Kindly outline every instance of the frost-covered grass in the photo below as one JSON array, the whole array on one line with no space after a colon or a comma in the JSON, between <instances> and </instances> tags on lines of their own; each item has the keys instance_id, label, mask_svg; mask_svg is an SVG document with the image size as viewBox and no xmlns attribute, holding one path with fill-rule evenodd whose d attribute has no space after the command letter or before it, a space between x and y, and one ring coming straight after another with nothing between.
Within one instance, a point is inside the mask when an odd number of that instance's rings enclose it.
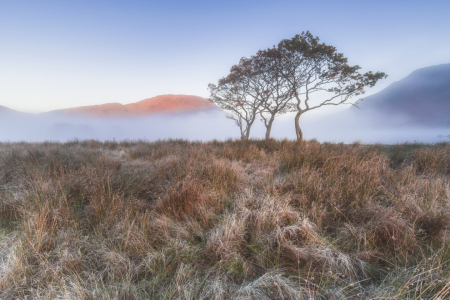
<instances>
[{"instance_id":1,"label":"frost-covered grass","mask_svg":"<svg viewBox=\"0 0 450 300\"><path fill-rule=\"evenodd\" d=\"M315 141L300 143L289 141L237 141L215 142L162 141L149 143L141 141L107 142L89 140L64 143L0 143L0 299L378 299L448 299L450 295L450 254L448 229L450 222L450 145L445 143L432 145L410 144L395 145L321 144Z\"/></svg>"}]
</instances>

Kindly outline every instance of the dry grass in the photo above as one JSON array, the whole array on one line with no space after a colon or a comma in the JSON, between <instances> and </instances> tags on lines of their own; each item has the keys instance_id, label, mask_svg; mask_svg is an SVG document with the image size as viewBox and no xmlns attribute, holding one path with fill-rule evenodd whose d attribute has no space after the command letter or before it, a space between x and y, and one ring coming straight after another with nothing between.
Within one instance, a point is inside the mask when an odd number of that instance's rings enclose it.
<instances>
[{"instance_id":1,"label":"dry grass","mask_svg":"<svg viewBox=\"0 0 450 300\"><path fill-rule=\"evenodd\" d=\"M450 145L443 143L434 145L406 144L391 146L350 144L321 144L315 141L300 143L288 141L237 141L215 142L162 141L150 143L141 141L107 142L73 140L67 143L0 143L0 299L448 299L450 295L449 233L450 215Z\"/></svg>"}]
</instances>

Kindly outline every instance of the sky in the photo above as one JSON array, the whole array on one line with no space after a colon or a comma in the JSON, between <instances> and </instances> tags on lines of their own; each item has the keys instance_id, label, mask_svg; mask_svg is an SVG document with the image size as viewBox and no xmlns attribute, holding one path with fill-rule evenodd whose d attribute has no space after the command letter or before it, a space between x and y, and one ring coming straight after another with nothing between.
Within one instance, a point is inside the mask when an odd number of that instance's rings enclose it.
<instances>
[{"instance_id":1,"label":"sky","mask_svg":"<svg viewBox=\"0 0 450 300\"><path fill-rule=\"evenodd\" d=\"M419 68L450 62L450 0L352 1L327 0L319 1L268 0L191 1L85 0L39 0L0 0L0 105L21 111L36 113L57 109L114 102L125 104L164 94L185 94L209 97L207 83L214 83L228 74L231 66L238 63L241 57L249 57L259 50L271 47L283 39L287 39L308 30L323 42L334 46L347 57L352 65L360 65L363 71L384 71L390 76L366 92L367 96L377 92Z\"/></svg>"}]
</instances>

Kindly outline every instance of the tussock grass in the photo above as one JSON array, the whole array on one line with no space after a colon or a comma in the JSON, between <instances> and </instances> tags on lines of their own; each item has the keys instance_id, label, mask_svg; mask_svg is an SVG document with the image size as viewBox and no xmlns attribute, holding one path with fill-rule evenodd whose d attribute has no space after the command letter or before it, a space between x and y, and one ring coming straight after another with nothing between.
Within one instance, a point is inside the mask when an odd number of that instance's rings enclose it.
<instances>
[{"instance_id":1,"label":"tussock grass","mask_svg":"<svg viewBox=\"0 0 450 300\"><path fill-rule=\"evenodd\" d=\"M432 145L416 144L386 145L336 144L269 140L210 142L206 143L175 140L153 142L73 140L66 143L0 143L0 299L342 299L446 299L450 297L449 231L450 219L450 145L445 143Z\"/></svg>"}]
</instances>

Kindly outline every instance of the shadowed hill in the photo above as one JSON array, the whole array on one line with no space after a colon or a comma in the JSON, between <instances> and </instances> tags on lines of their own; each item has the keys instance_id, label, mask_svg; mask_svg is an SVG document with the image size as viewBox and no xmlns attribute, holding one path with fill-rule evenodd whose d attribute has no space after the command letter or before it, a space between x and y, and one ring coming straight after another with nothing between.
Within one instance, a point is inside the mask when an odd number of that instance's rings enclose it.
<instances>
[{"instance_id":1,"label":"shadowed hill","mask_svg":"<svg viewBox=\"0 0 450 300\"><path fill-rule=\"evenodd\" d=\"M9 117L26 116L31 116L32 114L27 113L18 111L16 110L11 109L7 107L3 106L0 105L0 116L3 117Z\"/></svg>"},{"instance_id":2,"label":"shadowed hill","mask_svg":"<svg viewBox=\"0 0 450 300\"><path fill-rule=\"evenodd\" d=\"M378 93L368 97L359 104L360 110L353 107L347 110L344 114L357 116L359 121L364 121L375 115L379 118L386 118L388 122L402 118L408 125L435 126L450 126L450 64L444 64L420 69L413 72L402 80L393 83L385 89ZM372 120L375 125L376 120Z\"/></svg>"},{"instance_id":3,"label":"shadowed hill","mask_svg":"<svg viewBox=\"0 0 450 300\"><path fill-rule=\"evenodd\" d=\"M0 114L7 114L14 113L18 113L18 112L12 109L0 105Z\"/></svg>"}]
</instances>

